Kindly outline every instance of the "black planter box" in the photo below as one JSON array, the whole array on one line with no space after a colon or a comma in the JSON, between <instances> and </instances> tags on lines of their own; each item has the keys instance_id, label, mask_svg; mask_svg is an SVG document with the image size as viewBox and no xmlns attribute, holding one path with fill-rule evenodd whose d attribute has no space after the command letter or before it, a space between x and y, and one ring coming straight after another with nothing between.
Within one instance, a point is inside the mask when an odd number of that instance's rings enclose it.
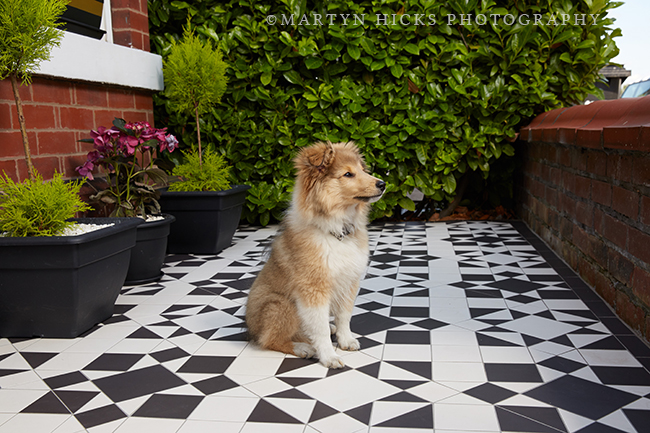
<instances>
[{"instance_id":1,"label":"black planter box","mask_svg":"<svg viewBox=\"0 0 650 433\"><path fill-rule=\"evenodd\" d=\"M149 283L157 281L163 276L161 269L166 254L168 238L170 231L170 225L175 221L175 217L171 215L164 215L165 219L156 221L144 222L138 226L136 234L136 242L131 252L131 257L128 272L126 278L125 285L137 285Z\"/></svg>"},{"instance_id":2,"label":"black planter box","mask_svg":"<svg viewBox=\"0 0 650 433\"><path fill-rule=\"evenodd\" d=\"M111 227L77 236L33 237L26 238L0 237L0 337L46 337L69 338L77 337L98 323L112 317L115 302L125 280L132 248L135 244L136 229L142 220L131 218L81 218L77 222L102 224L115 223Z\"/></svg>"},{"instance_id":3,"label":"black planter box","mask_svg":"<svg viewBox=\"0 0 650 433\"><path fill-rule=\"evenodd\" d=\"M168 241L168 252L176 254L215 254L231 245L233 236L239 224L243 205L245 201L246 193L250 186L246 185L237 185L226 191L176 192L163 191L160 202L163 212L173 214L176 218L176 222L171 225Z\"/></svg>"}]
</instances>

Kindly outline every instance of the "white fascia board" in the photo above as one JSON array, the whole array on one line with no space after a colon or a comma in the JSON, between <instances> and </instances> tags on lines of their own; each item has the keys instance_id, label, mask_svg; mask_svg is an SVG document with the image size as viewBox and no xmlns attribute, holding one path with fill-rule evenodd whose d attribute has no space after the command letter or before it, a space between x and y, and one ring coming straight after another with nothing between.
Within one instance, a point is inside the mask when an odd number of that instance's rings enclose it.
<instances>
[{"instance_id":1,"label":"white fascia board","mask_svg":"<svg viewBox=\"0 0 650 433\"><path fill-rule=\"evenodd\" d=\"M59 47L53 47L50 60L42 62L39 69L35 70L34 74L90 82L111 84L121 86L159 91L164 90L164 84L162 70L162 57L142 50L126 47L68 32L64 32L64 36Z\"/></svg>"}]
</instances>

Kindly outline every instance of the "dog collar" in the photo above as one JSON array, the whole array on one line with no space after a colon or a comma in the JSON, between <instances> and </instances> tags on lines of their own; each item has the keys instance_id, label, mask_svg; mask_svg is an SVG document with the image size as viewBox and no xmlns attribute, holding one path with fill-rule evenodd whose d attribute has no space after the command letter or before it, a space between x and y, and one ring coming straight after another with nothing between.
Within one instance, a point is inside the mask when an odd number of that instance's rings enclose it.
<instances>
[{"instance_id":1,"label":"dog collar","mask_svg":"<svg viewBox=\"0 0 650 433\"><path fill-rule=\"evenodd\" d=\"M339 233L333 232L335 231L330 231L330 234L336 238L337 240L342 241L347 235L351 234L353 230L353 226L347 225L349 224L344 224L342 231Z\"/></svg>"}]
</instances>

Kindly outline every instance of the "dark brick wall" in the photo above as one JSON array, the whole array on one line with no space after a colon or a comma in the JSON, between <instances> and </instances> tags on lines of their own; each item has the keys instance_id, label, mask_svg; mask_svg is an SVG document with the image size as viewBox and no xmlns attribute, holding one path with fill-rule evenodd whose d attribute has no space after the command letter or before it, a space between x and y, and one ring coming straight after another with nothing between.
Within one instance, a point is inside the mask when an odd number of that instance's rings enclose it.
<instances>
[{"instance_id":1,"label":"dark brick wall","mask_svg":"<svg viewBox=\"0 0 650 433\"><path fill-rule=\"evenodd\" d=\"M579 106L551 111L536 118L530 126L522 129L519 153L521 161L517 192L518 214L539 235L593 288L613 307L618 315L646 340L650 340L650 97L634 99L596 102L588 106Z\"/></svg>"}]
</instances>

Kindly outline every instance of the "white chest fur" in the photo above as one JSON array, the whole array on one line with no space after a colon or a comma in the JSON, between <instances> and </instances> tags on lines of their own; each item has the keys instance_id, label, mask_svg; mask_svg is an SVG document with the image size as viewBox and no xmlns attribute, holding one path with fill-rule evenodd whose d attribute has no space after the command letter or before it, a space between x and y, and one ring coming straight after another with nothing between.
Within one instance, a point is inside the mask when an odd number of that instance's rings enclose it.
<instances>
[{"instance_id":1,"label":"white chest fur","mask_svg":"<svg viewBox=\"0 0 650 433\"><path fill-rule=\"evenodd\" d=\"M367 244L363 244L353 237L346 237L341 240L339 240L330 234L322 234L320 245L322 249L322 256L324 260L324 264L330 275L334 288L348 290L351 284L356 284L366 270L368 263L369 252Z\"/></svg>"}]
</instances>

